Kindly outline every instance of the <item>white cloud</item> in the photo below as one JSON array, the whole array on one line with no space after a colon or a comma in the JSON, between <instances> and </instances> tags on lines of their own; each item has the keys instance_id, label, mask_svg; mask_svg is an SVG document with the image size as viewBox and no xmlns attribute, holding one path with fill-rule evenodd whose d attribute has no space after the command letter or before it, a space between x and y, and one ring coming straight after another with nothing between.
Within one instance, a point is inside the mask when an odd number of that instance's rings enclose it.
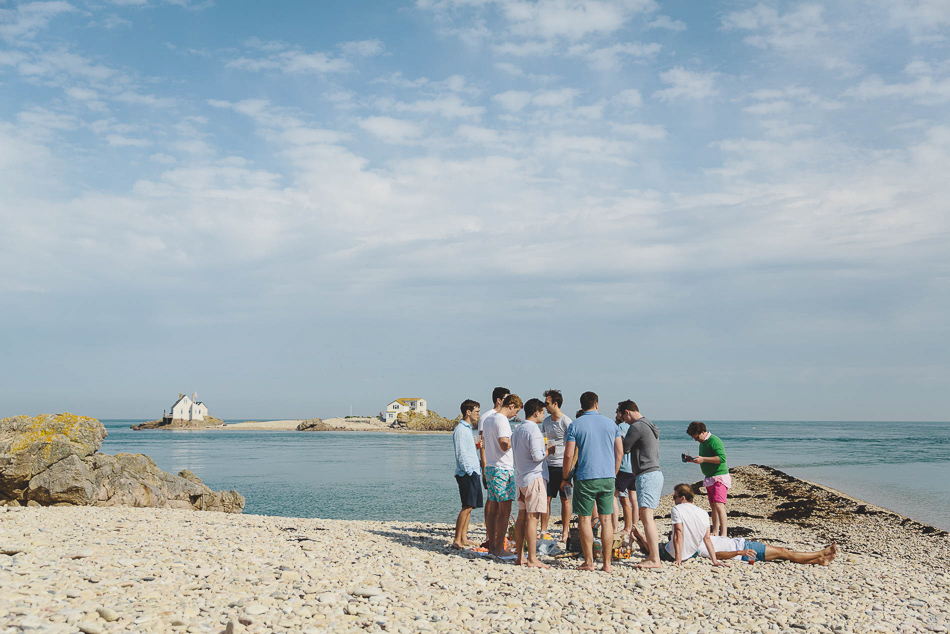
<instances>
[{"instance_id":1,"label":"white cloud","mask_svg":"<svg viewBox=\"0 0 950 634\"><path fill-rule=\"evenodd\" d=\"M674 20L668 16L664 15L659 15L653 20L647 23L646 28L651 29L665 29L677 32L683 31L687 28L685 23L679 20Z\"/></svg>"},{"instance_id":2,"label":"white cloud","mask_svg":"<svg viewBox=\"0 0 950 634\"><path fill-rule=\"evenodd\" d=\"M263 58L254 58L242 57L230 61L225 65L234 68L251 71L278 70L290 74L305 73L322 74L343 73L352 69L352 64L346 59L332 57L322 52L307 53L297 50L285 51Z\"/></svg>"},{"instance_id":3,"label":"white cloud","mask_svg":"<svg viewBox=\"0 0 950 634\"><path fill-rule=\"evenodd\" d=\"M526 91L518 91L512 90L494 95L492 98L499 103L502 107L511 112L518 112L531 102L532 94Z\"/></svg>"},{"instance_id":4,"label":"white cloud","mask_svg":"<svg viewBox=\"0 0 950 634\"><path fill-rule=\"evenodd\" d=\"M0 39L8 40L29 39L35 36L37 32L47 27L50 21L57 16L77 11L69 2L57 1L41 1L39 2L29 2L16 5L15 9L0 9Z\"/></svg>"},{"instance_id":5,"label":"white cloud","mask_svg":"<svg viewBox=\"0 0 950 634\"><path fill-rule=\"evenodd\" d=\"M636 42L614 44L610 46L596 49L587 44L577 45L570 48L568 54L572 56L580 56L587 60L590 66L596 70L602 71L619 70L623 65L623 59L629 57L641 61L652 59L658 54L662 47L656 43L645 44Z\"/></svg>"},{"instance_id":6,"label":"white cloud","mask_svg":"<svg viewBox=\"0 0 950 634\"><path fill-rule=\"evenodd\" d=\"M146 147L152 144L151 141L145 139L125 137L120 135L113 134L106 137L106 138L109 145L115 147Z\"/></svg>"},{"instance_id":7,"label":"white cloud","mask_svg":"<svg viewBox=\"0 0 950 634\"><path fill-rule=\"evenodd\" d=\"M656 4L651 0L546 0L530 1L511 0L503 4L501 8L509 23L509 27L512 32L520 36L549 38L562 37L575 40L591 34L606 34L613 33L622 28L633 14L655 10Z\"/></svg>"},{"instance_id":8,"label":"white cloud","mask_svg":"<svg viewBox=\"0 0 950 634\"><path fill-rule=\"evenodd\" d=\"M430 99L422 99L412 102L398 102L386 100L377 100L377 106L384 110L393 110L399 112L408 112L427 115L435 115L447 118L478 118L484 113L484 107L470 105L464 102L458 95L453 93Z\"/></svg>"},{"instance_id":9,"label":"white cloud","mask_svg":"<svg viewBox=\"0 0 950 634\"><path fill-rule=\"evenodd\" d=\"M537 93L532 97L532 103L540 108L555 108L570 105L576 97L580 95L580 91L572 88L562 88L560 89L545 90Z\"/></svg>"},{"instance_id":10,"label":"white cloud","mask_svg":"<svg viewBox=\"0 0 950 634\"><path fill-rule=\"evenodd\" d=\"M619 133L646 141L655 141L664 140L667 135L666 129L663 125L631 124L613 124L612 128Z\"/></svg>"},{"instance_id":11,"label":"white cloud","mask_svg":"<svg viewBox=\"0 0 950 634\"><path fill-rule=\"evenodd\" d=\"M685 99L692 100L704 100L718 94L715 84L715 80L719 73L713 72L701 72L691 71L681 67L676 67L660 74L660 81L669 87L653 93L653 97L668 102Z\"/></svg>"},{"instance_id":12,"label":"white cloud","mask_svg":"<svg viewBox=\"0 0 950 634\"><path fill-rule=\"evenodd\" d=\"M912 100L925 105L943 104L950 100L950 78L939 79L931 76L919 76L915 79L907 82L888 83L875 74L863 80L860 84L845 91L844 95L866 100L893 97Z\"/></svg>"},{"instance_id":13,"label":"white cloud","mask_svg":"<svg viewBox=\"0 0 950 634\"><path fill-rule=\"evenodd\" d=\"M618 93L613 99L616 102L628 107L638 107L642 105L642 97L640 92L636 89L625 89Z\"/></svg>"},{"instance_id":14,"label":"white cloud","mask_svg":"<svg viewBox=\"0 0 950 634\"><path fill-rule=\"evenodd\" d=\"M344 54L348 56L369 57L381 54L385 49L384 44L378 39L344 42L339 45Z\"/></svg>"},{"instance_id":15,"label":"white cloud","mask_svg":"<svg viewBox=\"0 0 950 634\"><path fill-rule=\"evenodd\" d=\"M359 120L358 125L381 140L388 143L403 143L419 139L423 133L422 128L414 122L382 116L374 116Z\"/></svg>"}]
</instances>

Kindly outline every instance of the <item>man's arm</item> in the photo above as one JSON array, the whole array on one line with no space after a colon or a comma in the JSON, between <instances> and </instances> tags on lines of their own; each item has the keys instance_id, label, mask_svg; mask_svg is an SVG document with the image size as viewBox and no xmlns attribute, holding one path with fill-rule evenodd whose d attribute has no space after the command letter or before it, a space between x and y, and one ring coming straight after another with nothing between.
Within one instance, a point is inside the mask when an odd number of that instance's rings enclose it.
<instances>
[{"instance_id":1,"label":"man's arm","mask_svg":"<svg viewBox=\"0 0 950 634\"><path fill-rule=\"evenodd\" d=\"M615 464L615 476L619 472L621 465L623 457L623 441L620 437L616 437L614 442Z\"/></svg>"},{"instance_id":2,"label":"man's arm","mask_svg":"<svg viewBox=\"0 0 950 634\"><path fill-rule=\"evenodd\" d=\"M568 479L572 468L573 468L573 459L575 452L576 443L573 441L569 441L565 443L563 466L562 464L562 477L563 477L561 486L562 488L568 483Z\"/></svg>"},{"instance_id":3,"label":"man's arm","mask_svg":"<svg viewBox=\"0 0 950 634\"><path fill-rule=\"evenodd\" d=\"M710 556L710 558L714 566L728 567L729 564L719 561L711 540L710 530L708 527L704 536L704 544Z\"/></svg>"},{"instance_id":4,"label":"man's arm","mask_svg":"<svg viewBox=\"0 0 950 634\"><path fill-rule=\"evenodd\" d=\"M690 461L697 464L707 463L720 464L722 460L717 456L708 456L706 457L696 456Z\"/></svg>"},{"instance_id":5,"label":"man's arm","mask_svg":"<svg viewBox=\"0 0 950 634\"><path fill-rule=\"evenodd\" d=\"M547 454L545 448L543 436L540 433L532 435L530 447L531 459L537 461L543 460Z\"/></svg>"},{"instance_id":6,"label":"man's arm","mask_svg":"<svg viewBox=\"0 0 950 634\"><path fill-rule=\"evenodd\" d=\"M719 551L715 553L718 560L720 561L730 559L737 557L755 557L755 551L751 549L745 549L747 550L731 551Z\"/></svg>"},{"instance_id":7,"label":"man's arm","mask_svg":"<svg viewBox=\"0 0 950 634\"><path fill-rule=\"evenodd\" d=\"M623 439L622 444L623 453L629 453L639 438L639 431L636 425L631 425Z\"/></svg>"},{"instance_id":8,"label":"man's arm","mask_svg":"<svg viewBox=\"0 0 950 634\"><path fill-rule=\"evenodd\" d=\"M500 449L504 452L508 451L511 447L511 442L510 437L499 437L498 442Z\"/></svg>"},{"instance_id":9,"label":"man's arm","mask_svg":"<svg viewBox=\"0 0 950 634\"><path fill-rule=\"evenodd\" d=\"M682 563L683 540L684 540L683 526L682 522L673 525L673 540L675 556L674 561L675 565L681 565Z\"/></svg>"}]
</instances>

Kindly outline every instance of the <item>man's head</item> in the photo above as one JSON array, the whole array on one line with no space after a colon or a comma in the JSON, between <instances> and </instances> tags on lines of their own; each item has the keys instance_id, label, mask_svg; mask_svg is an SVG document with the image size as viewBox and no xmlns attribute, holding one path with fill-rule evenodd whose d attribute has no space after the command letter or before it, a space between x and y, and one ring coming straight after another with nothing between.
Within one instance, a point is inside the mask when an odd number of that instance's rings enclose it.
<instances>
[{"instance_id":1,"label":"man's head","mask_svg":"<svg viewBox=\"0 0 950 634\"><path fill-rule=\"evenodd\" d=\"M588 411L597 409L599 402L599 398L597 394L591 391L583 393L580 398L580 403L582 411Z\"/></svg>"},{"instance_id":2,"label":"man's head","mask_svg":"<svg viewBox=\"0 0 950 634\"><path fill-rule=\"evenodd\" d=\"M687 503L692 503L694 498L694 493L691 486L688 484L679 484L674 488L673 497L674 504Z\"/></svg>"},{"instance_id":3,"label":"man's head","mask_svg":"<svg viewBox=\"0 0 950 634\"><path fill-rule=\"evenodd\" d=\"M501 405L500 413L508 418L510 418L514 416L521 410L523 403L520 397L515 394L509 394L504 399Z\"/></svg>"},{"instance_id":4,"label":"man's head","mask_svg":"<svg viewBox=\"0 0 950 634\"><path fill-rule=\"evenodd\" d=\"M545 405L549 414L553 416L559 412L563 404L563 397L561 391L554 389L548 389L543 394L545 401Z\"/></svg>"},{"instance_id":5,"label":"man's head","mask_svg":"<svg viewBox=\"0 0 950 634\"><path fill-rule=\"evenodd\" d=\"M532 398L524 404L525 420L536 422L541 422L545 411L545 403L536 398Z\"/></svg>"},{"instance_id":6,"label":"man's head","mask_svg":"<svg viewBox=\"0 0 950 634\"><path fill-rule=\"evenodd\" d=\"M510 389L503 387L497 387L493 389L492 396L493 402L496 412L500 407L505 398L510 394Z\"/></svg>"},{"instance_id":7,"label":"man's head","mask_svg":"<svg viewBox=\"0 0 950 634\"><path fill-rule=\"evenodd\" d=\"M634 401L628 399L618 404L618 415L624 422L631 423L636 421L640 416L638 406Z\"/></svg>"},{"instance_id":8,"label":"man's head","mask_svg":"<svg viewBox=\"0 0 950 634\"><path fill-rule=\"evenodd\" d=\"M686 433L695 440L699 442L701 441L700 435L701 436L706 433L707 429L704 423L698 421L694 421L689 424Z\"/></svg>"},{"instance_id":9,"label":"man's head","mask_svg":"<svg viewBox=\"0 0 950 634\"><path fill-rule=\"evenodd\" d=\"M469 422L473 420L477 421L480 413L480 404L474 400L468 399L461 403L460 408L462 420L463 419Z\"/></svg>"}]
</instances>

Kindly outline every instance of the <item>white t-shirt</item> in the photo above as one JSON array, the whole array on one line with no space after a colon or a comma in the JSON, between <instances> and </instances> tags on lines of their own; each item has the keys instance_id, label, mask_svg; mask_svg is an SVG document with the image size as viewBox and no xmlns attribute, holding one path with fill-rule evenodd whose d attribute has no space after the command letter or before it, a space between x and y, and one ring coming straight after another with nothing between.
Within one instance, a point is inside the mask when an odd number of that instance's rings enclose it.
<instances>
[{"instance_id":1,"label":"white t-shirt","mask_svg":"<svg viewBox=\"0 0 950 634\"><path fill-rule=\"evenodd\" d=\"M496 409L491 409L483 413L480 415L477 432L481 432L482 430L483 422L492 414L496 413Z\"/></svg>"},{"instance_id":2,"label":"white t-shirt","mask_svg":"<svg viewBox=\"0 0 950 634\"><path fill-rule=\"evenodd\" d=\"M682 524L683 532L683 541L681 555L683 561L697 553L710 526L709 516L706 511L691 503L683 503L671 507L671 524ZM666 551L675 558L675 548L673 539L667 544Z\"/></svg>"},{"instance_id":3,"label":"white t-shirt","mask_svg":"<svg viewBox=\"0 0 950 634\"><path fill-rule=\"evenodd\" d=\"M746 550L746 540L743 538L732 538L717 536L711 536L711 541L716 552L729 552ZM700 557L710 558L704 543L700 543L698 549L698 553Z\"/></svg>"},{"instance_id":4,"label":"white t-shirt","mask_svg":"<svg viewBox=\"0 0 950 634\"><path fill-rule=\"evenodd\" d=\"M546 460L548 465L554 467L561 467L563 462L565 439L568 429L572 421L568 416L562 413L561 419L553 421L550 415L546 416L542 422L541 428L543 435L547 436L550 444L554 444L556 449L554 454L547 456Z\"/></svg>"},{"instance_id":5,"label":"white t-shirt","mask_svg":"<svg viewBox=\"0 0 950 634\"><path fill-rule=\"evenodd\" d=\"M484 439L485 448L486 466L491 466L501 469L514 471L513 453L510 449L504 452L499 448L498 439L504 437L511 438L512 432L508 419L500 413L494 412L480 424Z\"/></svg>"}]
</instances>

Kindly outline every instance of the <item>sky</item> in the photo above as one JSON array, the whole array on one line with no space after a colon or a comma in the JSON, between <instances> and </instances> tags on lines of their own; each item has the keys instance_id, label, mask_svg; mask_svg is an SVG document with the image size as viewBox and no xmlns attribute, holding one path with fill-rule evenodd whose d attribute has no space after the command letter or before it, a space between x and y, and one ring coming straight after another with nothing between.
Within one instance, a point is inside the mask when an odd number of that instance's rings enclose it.
<instances>
[{"instance_id":1,"label":"sky","mask_svg":"<svg viewBox=\"0 0 950 634\"><path fill-rule=\"evenodd\" d=\"M949 420L950 398L950 3L940 0L737 1L563 0L270 1L224 0L0 1L0 416L66 411L103 418L156 418L183 393L197 392L212 414L229 420L377 413L397 397L421 397L450 418L466 397L488 404L492 387L505 385L526 399L552 387L562 389L571 414L582 391L595 390L610 413L617 401L633 397L647 416L661 420Z\"/></svg>"}]
</instances>

